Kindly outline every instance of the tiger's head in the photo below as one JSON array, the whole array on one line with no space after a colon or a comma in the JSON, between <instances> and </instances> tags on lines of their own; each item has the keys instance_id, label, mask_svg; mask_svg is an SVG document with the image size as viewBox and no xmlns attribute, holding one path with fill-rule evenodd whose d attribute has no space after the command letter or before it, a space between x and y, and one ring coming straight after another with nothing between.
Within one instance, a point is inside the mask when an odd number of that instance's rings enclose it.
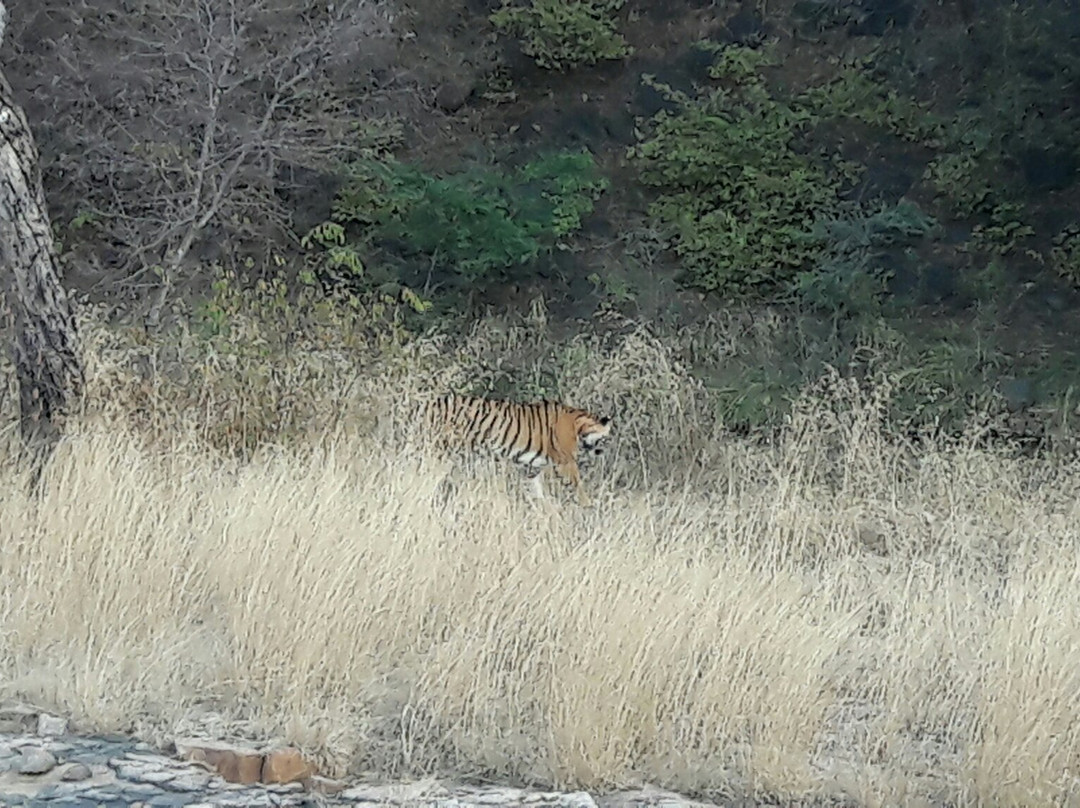
<instances>
[{"instance_id":1,"label":"tiger's head","mask_svg":"<svg viewBox=\"0 0 1080 808\"><path fill-rule=\"evenodd\" d=\"M583 411L576 420L576 426L579 451L583 451L587 455L599 455L602 451L600 443L610 435L612 427L611 417L597 417Z\"/></svg>"}]
</instances>

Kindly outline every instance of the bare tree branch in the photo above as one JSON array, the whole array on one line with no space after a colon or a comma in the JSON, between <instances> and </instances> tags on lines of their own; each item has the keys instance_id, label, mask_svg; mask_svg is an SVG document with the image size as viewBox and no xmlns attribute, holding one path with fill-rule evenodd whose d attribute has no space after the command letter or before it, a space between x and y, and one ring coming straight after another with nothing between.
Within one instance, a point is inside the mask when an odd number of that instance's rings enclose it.
<instances>
[{"instance_id":1,"label":"bare tree branch","mask_svg":"<svg viewBox=\"0 0 1080 808\"><path fill-rule=\"evenodd\" d=\"M72 214L89 219L126 259L125 274L133 279L153 273L161 278L160 290L149 303L148 325L158 323L170 286L188 275L192 250L212 238L265 242L288 233L273 232L289 219L276 194L275 168L284 164L325 170L327 158L348 153L352 111L336 97L327 72L339 64L362 62L372 42L390 37L392 18L382 0L297 3L292 0L52 0L21 0L29 8L45 8L64 24L64 42L51 42L59 75L33 95L49 112L53 172L59 170L84 201L85 208ZM26 50L20 57L30 65L44 57Z\"/></svg>"}]
</instances>

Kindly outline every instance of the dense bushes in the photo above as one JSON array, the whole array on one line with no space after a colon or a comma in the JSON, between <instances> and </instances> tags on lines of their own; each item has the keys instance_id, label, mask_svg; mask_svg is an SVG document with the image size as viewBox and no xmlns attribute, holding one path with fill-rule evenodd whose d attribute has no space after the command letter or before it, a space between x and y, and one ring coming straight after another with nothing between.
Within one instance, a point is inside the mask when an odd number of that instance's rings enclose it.
<instances>
[{"instance_id":1,"label":"dense bushes","mask_svg":"<svg viewBox=\"0 0 1080 808\"><path fill-rule=\"evenodd\" d=\"M333 207L332 223L313 230L312 238L327 250L326 259L355 273L362 270L358 260L340 260L343 247L354 255L375 250L375 244L393 244L401 255L425 255L465 281L491 280L517 266L525 265L578 230L607 184L588 152L545 153L514 170L474 167L440 176L390 158L369 158L354 163Z\"/></svg>"}]
</instances>

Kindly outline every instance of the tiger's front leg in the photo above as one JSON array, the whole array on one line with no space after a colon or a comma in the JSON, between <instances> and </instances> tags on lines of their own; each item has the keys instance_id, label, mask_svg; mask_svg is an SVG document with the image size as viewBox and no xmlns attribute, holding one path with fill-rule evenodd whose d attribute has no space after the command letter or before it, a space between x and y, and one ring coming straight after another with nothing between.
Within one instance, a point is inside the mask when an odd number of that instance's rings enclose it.
<instances>
[{"instance_id":1,"label":"tiger's front leg","mask_svg":"<svg viewBox=\"0 0 1080 808\"><path fill-rule=\"evenodd\" d=\"M558 465L557 468L558 473L566 479L575 489L576 498L579 504L584 507L591 507L591 501L584 489L581 479L579 467L575 460L571 460L570 462Z\"/></svg>"}]
</instances>

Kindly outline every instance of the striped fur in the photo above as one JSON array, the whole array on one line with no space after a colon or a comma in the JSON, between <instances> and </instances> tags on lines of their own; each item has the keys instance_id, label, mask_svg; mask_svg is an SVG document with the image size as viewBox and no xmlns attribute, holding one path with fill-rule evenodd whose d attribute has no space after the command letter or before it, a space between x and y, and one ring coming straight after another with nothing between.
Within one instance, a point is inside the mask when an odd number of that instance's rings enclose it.
<instances>
[{"instance_id":1,"label":"striped fur","mask_svg":"<svg viewBox=\"0 0 1080 808\"><path fill-rule=\"evenodd\" d=\"M579 453L600 454L599 443L611 433L611 420L555 401L545 401L527 404L462 395L447 395L423 405L419 416L425 432L445 446L492 454L506 458L522 466L535 497L543 498L539 475L545 467L551 466L575 488L579 501L586 505L588 499L582 487L578 462Z\"/></svg>"}]
</instances>

